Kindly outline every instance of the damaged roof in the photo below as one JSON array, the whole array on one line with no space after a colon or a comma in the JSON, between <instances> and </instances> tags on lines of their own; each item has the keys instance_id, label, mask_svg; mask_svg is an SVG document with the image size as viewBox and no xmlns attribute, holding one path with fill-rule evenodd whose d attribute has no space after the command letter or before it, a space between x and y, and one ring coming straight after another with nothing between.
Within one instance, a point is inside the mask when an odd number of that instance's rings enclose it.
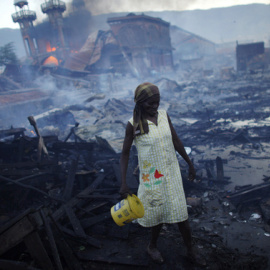
<instances>
[{"instance_id":1,"label":"damaged roof","mask_svg":"<svg viewBox=\"0 0 270 270\"><path fill-rule=\"evenodd\" d=\"M165 21L160 18L148 16L144 14L137 15L133 13L129 13L129 14L123 17L118 17L108 18L107 21L110 24L115 24L122 23L133 22L139 20L149 21L153 22L154 21L157 23L161 23L169 27L170 23Z\"/></svg>"},{"instance_id":2,"label":"damaged roof","mask_svg":"<svg viewBox=\"0 0 270 270\"><path fill-rule=\"evenodd\" d=\"M84 70L87 66L95 64L101 57L102 51L102 50L106 45L111 44L115 44L117 43L115 39L114 39L110 30L106 31L99 30L90 34L88 38L83 46L78 53L73 53L66 61L64 65L64 67L72 70Z\"/></svg>"}]
</instances>

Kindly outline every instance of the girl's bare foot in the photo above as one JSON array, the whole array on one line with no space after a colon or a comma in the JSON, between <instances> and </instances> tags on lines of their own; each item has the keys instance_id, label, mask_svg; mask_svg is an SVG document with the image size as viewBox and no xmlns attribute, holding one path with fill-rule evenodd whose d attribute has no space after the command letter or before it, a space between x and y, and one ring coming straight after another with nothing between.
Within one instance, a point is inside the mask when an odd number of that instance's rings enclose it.
<instances>
[{"instance_id":1,"label":"girl's bare foot","mask_svg":"<svg viewBox=\"0 0 270 270\"><path fill-rule=\"evenodd\" d=\"M155 247L150 247L150 244L147 249L147 251L149 255L152 259L155 262L161 264L165 261L164 260L161 255L161 254L157 248Z\"/></svg>"}]
</instances>

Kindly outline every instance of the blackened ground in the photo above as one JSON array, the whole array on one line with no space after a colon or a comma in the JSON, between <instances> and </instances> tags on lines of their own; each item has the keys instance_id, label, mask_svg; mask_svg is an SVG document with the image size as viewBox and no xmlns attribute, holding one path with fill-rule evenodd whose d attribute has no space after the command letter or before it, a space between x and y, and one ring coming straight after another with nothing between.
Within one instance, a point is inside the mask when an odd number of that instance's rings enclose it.
<instances>
[{"instance_id":1,"label":"blackened ground","mask_svg":"<svg viewBox=\"0 0 270 270\"><path fill-rule=\"evenodd\" d=\"M194 265L185 257L186 250L181 236L175 224L167 224L163 226L160 237L158 242L158 246L165 260L164 264L160 265L153 262L149 257L146 251L148 243L150 239L150 229L141 227L138 223L131 223L122 227L117 226L111 219L95 228L97 238L97 236L102 238L102 249L97 249L82 247L77 247L78 251L78 256L81 257L85 269L161 269L209 269L213 270L246 269L253 269L264 270L269 269L269 263L270 238L265 231L265 222L261 222L244 219L245 214L248 218L254 209L246 209L246 213L238 214L232 205L223 206L218 197L213 193L208 201L203 203L203 208L201 212L191 210L189 219L192 230L194 247L199 254L204 257L207 263L207 267L202 267Z\"/></svg>"}]
</instances>

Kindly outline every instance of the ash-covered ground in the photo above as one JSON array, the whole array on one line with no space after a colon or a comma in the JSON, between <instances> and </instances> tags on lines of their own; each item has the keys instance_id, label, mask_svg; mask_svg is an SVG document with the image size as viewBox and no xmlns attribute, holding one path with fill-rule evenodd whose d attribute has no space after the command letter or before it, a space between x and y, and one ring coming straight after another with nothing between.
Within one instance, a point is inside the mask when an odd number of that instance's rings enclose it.
<instances>
[{"instance_id":1,"label":"ash-covered ground","mask_svg":"<svg viewBox=\"0 0 270 270\"><path fill-rule=\"evenodd\" d=\"M179 136L183 142L197 170L197 178L194 184L184 183L187 199L197 201L197 205L189 205L190 221L196 248L205 258L208 264L207 269L269 269L270 227L270 200L269 193L270 167L269 163L270 155L270 108L270 72L259 72L255 74L242 74L223 80L212 76L208 77L189 76L188 80L174 74L168 74L162 78L158 77L143 79L159 86L161 93L160 109L166 109ZM1 129L7 129L11 126L16 127L24 127L28 136L33 136L33 128L27 121L28 115L33 115L43 136L56 135L60 140L64 140L76 123L80 123L74 130L74 135L87 142L91 142L98 136L106 139L114 150L120 155L127 121L132 117L134 88L143 81L130 77L114 77L110 88L105 80L97 86L93 87L86 78L78 80L54 75L45 75L33 83L44 95L41 100L35 100L29 105L27 101L11 103L6 102L1 110ZM103 222L95 233L103 239L103 250L91 250L81 251L81 259L89 251L97 259L90 262L82 260L86 269L134 269L141 267L152 269L201 269L185 260L185 249L180 235L174 225L164 225L159 242L160 249L164 256L165 263L159 266L150 261L146 253L146 248L150 235L150 230L139 227L137 223L127 225L130 231L127 239L105 237L109 223ZM178 158L184 179L187 169L185 162ZM128 263L122 265L115 263L117 257ZM16 96L22 92L14 91L4 94ZM222 167L217 168L217 158L222 161ZM115 227L119 235L126 229ZM98 259L101 251L104 258ZM103 261L106 254L107 262ZM5 143L6 138L0 140ZM32 93L37 93L32 89Z\"/></svg>"}]
</instances>

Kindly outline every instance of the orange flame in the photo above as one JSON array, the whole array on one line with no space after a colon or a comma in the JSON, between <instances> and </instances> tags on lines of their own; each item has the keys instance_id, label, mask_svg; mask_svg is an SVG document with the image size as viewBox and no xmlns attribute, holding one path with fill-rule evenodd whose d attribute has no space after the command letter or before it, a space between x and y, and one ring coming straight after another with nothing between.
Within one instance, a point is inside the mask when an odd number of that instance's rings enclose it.
<instances>
[{"instance_id":1,"label":"orange flame","mask_svg":"<svg viewBox=\"0 0 270 270\"><path fill-rule=\"evenodd\" d=\"M49 56L44 62L43 65L49 65L58 66L59 64L58 59L53 56Z\"/></svg>"},{"instance_id":2,"label":"orange flame","mask_svg":"<svg viewBox=\"0 0 270 270\"><path fill-rule=\"evenodd\" d=\"M46 50L47 52L51 52L52 50L50 43L51 42L46 42Z\"/></svg>"}]
</instances>

